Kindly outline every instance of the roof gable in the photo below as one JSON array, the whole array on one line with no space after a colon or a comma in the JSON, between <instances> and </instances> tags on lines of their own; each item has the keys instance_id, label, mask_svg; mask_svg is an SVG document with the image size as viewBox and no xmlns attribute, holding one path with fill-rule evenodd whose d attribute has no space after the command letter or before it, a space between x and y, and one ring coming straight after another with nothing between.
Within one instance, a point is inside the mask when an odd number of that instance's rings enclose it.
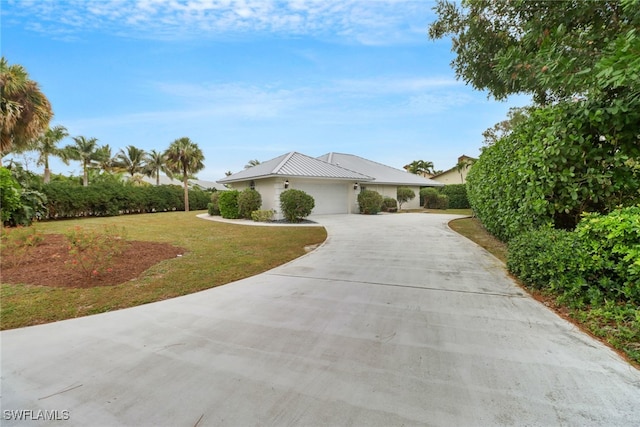
<instances>
[{"instance_id":1,"label":"roof gable","mask_svg":"<svg viewBox=\"0 0 640 427\"><path fill-rule=\"evenodd\" d=\"M251 167L217 181L221 183L243 181L277 176L288 177L302 177L317 178L338 179L362 181L371 181L373 178L358 172L318 159L296 152L291 152Z\"/></svg>"}]
</instances>

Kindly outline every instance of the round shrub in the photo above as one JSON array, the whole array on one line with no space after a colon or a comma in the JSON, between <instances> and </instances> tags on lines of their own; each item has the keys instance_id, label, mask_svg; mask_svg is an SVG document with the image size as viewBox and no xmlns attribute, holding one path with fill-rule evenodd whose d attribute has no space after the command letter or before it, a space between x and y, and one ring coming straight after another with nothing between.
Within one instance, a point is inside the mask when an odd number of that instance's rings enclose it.
<instances>
[{"instance_id":1,"label":"round shrub","mask_svg":"<svg viewBox=\"0 0 640 427\"><path fill-rule=\"evenodd\" d=\"M384 212L396 212L398 207L396 199L389 197L384 197L383 201L382 210Z\"/></svg>"},{"instance_id":2,"label":"round shrub","mask_svg":"<svg viewBox=\"0 0 640 427\"><path fill-rule=\"evenodd\" d=\"M381 211L383 203L383 197L378 192L371 190L367 190L365 189L360 192L358 196L358 202L360 213L374 215Z\"/></svg>"},{"instance_id":3,"label":"round shrub","mask_svg":"<svg viewBox=\"0 0 640 427\"><path fill-rule=\"evenodd\" d=\"M208 211L209 215L214 216L220 215L219 201L219 197L221 193L222 192L216 191L214 192L213 192L210 198L210 202L208 205Z\"/></svg>"},{"instance_id":4,"label":"round shrub","mask_svg":"<svg viewBox=\"0 0 640 427\"><path fill-rule=\"evenodd\" d=\"M247 188L240 192L237 199L239 214L241 218L251 219L251 215L253 211L259 210L262 204L262 201L260 193L254 189Z\"/></svg>"},{"instance_id":5,"label":"round shrub","mask_svg":"<svg viewBox=\"0 0 640 427\"><path fill-rule=\"evenodd\" d=\"M435 209L437 206L437 201L439 193L438 190L432 187L427 187L420 190L420 196L423 202L424 208L431 209Z\"/></svg>"},{"instance_id":6,"label":"round shrub","mask_svg":"<svg viewBox=\"0 0 640 427\"><path fill-rule=\"evenodd\" d=\"M235 190L229 190L221 193L219 197L218 202L220 213L223 218L230 219L235 219L240 218L239 210L238 205L238 201L239 191Z\"/></svg>"},{"instance_id":7,"label":"round shrub","mask_svg":"<svg viewBox=\"0 0 640 427\"><path fill-rule=\"evenodd\" d=\"M285 219L290 222L300 222L311 213L315 205L314 198L303 191L294 189L288 189L281 193L280 198L280 206Z\"/></svg>"}]
</instances>

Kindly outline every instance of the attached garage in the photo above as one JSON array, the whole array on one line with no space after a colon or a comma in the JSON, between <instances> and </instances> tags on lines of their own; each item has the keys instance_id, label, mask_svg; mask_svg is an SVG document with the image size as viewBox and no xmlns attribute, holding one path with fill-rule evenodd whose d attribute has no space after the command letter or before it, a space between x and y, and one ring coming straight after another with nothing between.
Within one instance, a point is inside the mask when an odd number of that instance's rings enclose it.
<instances>
[{"instance_id":1,"label":"attached garage","mask_svg":"<svg viewBox=\"0 0 640 427\"><path fill-rule=\"evenodd\" d=\"M310 195L314 198L315 204L312 214L336 214L349 213L350 202L349 193L349 185L343 182L337 183L332 183L328 182L324 183L300 181L292 178L290 188L300 189Z\"/></svg>"}]
</instances>

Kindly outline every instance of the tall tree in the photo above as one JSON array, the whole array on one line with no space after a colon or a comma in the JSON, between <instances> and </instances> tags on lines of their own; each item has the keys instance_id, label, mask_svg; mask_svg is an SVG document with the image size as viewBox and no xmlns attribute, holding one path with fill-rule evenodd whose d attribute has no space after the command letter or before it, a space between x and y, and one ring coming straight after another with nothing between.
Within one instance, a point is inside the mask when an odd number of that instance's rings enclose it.
<instances>
[{"instance_id":1,"label":"tall tree","mask_svg":"<svg viewBox=\"0 0 640 427\"><path fill-rule=\"evenodd\" d=\"M69 159L79 161L81 162L83 169L83 186L88 186L88 170L92 165L93 163L101 161L103 159L104 155L97 143L97 138L87 138L83 136L73 137L74 145L69 145L64 148L65 154Z\"/></svg>"},{"instance_id":2,"label":"tall tree","mask_svg":"<svg viewBox=\"0 0 640 427\"><path fill-rule=\"evenodd\" d=\"M204 168L204 154L196 143L192 142L188 137L182 137L172 142L166 151L167 163L168 168L174 173L182 175L183 180L185 211L189 211L188 179L191 175L196 173Z\"/></svg>"},{"instance_id":3,"label":"tall tree","mask_svg":"<svg viewBox=\"0 0 640 427\"><path fill-rule=\"evenodd\" d=\"M117 171L116 158L112 154L112 150L109 144L104 144L106 145L101 146L96 149L95 159L96 167L107 173L112 173Z\"/></svg>"},{"instance_id":4,"label":"tall tree","mask_svg":"<svg viewBox=\"0 0 640 427\"><path fill-rule=\"evenodd\" d=\"M32 147L39 155L37 162L38 165L44 166L44 183L50 183L51 172L49 166L49 156L55 156L60 157L66 164L68 161L64 150L57 147L57 144L69 135L65 127L59 125L50 128L36 139Z\"/></svg>"},{"instance_id":5,"label":"tall tree","mask_svg":"<svg viewBox=\"0 0 640 427\"><path fill-rule=\"evenodd\" d=\"M129 144L125 150L121 149L115 158L115 166L129 173L132 177L136 174L143 173L145 169L147 161L147 153L143 150Z\"/></svg>"},{"instance_id":6,"label":"tall tree","mask_svg":"<svg viewBox=\"0 0 640 427\"><path fill-rule=\"evenodd\" d=\"M24 67L20 65L10 65L4 56L0 60L0 125L1 129L0 146L0 157L13 150L25 149L31 142L47 129L53 114L51 106L47 98L41 91L38 84L30 79Z\"/></svg>"},{"instance_id":7,"label":"tall tree","mask_svg":"<svg viewBox=\"0 0 640 427\"><path fill-rule=\"evenodd\" d=\"M429 26L429 36L434 39L452 36L452 50L456 55L451 64L457 76L477 89L486 90L496 99L503 99L514 93L532 94L536 102L541 105L583 95L602 79L596 71L598 62L611 51L612 43L629 44L628 61L637 60L639 35L635 32L639 24L640 4L637 0L566 1L524 0L506 1L462 0L459 5L451 0L438 0L435 10L439 18ZM638 76L637 63L634 71L632 67L619 68L619 72L634 77Z\"/></svg>"},{"instance_id":8,"label":"tall tree","mask_svg":"<svg viewBox=\"0 0 640 427\"><path fill-rule=\"evenodd\" d=\"M147 157L145 172L146 176L154 177L156 181L156 185L160 185L160 174L161 172L165 173L168 177L172 178L172 174L167 165L167 158L165 153L161 153L155 150L151 150Z\"/></svg>"}]
</instances>

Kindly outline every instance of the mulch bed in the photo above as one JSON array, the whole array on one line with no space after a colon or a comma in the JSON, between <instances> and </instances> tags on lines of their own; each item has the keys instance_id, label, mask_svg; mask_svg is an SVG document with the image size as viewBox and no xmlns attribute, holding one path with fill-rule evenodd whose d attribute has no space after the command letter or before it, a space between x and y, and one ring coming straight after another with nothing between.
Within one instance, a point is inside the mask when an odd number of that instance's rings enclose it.
<instances>
[{"instance_id":1,"label":"mulch bed","mask_svg":"<svg viewBox=\"0 0 640 427\"><path fill-rule=\"evenodd\" d=\"M113 258L110 267L113 271L94 277L89 277L79 269L74 268L66 261L72 261L68 249L68 243L65 236L56 234L45 234L43 242L31 248L20 258L15 254L3 251L0 261L1 283L38 285L54 287L85 288L99 286L107 286L119 284L129 281L138 277L147 269L161 261L184 254L185 250L167 243L140 241L128 241L125 250L119 255Z\"/></svg>"}]
</instances>

